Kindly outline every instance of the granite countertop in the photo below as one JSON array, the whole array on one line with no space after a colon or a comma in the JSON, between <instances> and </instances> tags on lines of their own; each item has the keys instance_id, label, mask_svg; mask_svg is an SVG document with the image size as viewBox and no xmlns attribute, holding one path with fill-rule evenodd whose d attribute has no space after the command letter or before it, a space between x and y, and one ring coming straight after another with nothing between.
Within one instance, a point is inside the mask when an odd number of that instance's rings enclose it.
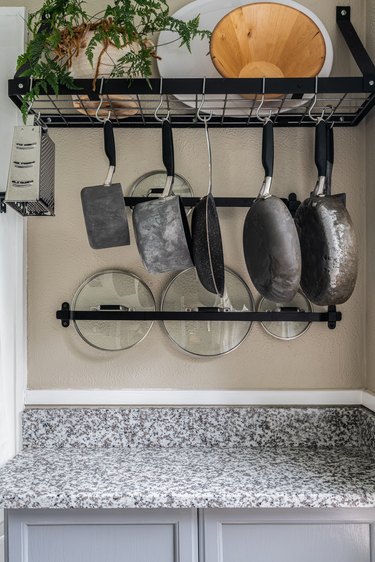
<instances>
[{"instance_id":1,"label":"granite countertop","mask_svg":"<svg viewBox=\"0 0 375 562\"><path fill-rule=\"evenodd\" d=\"M255 408L71 409L30 410L24 413L23 428L24 450L0 470L0 508L99 508L224 507L228 508L271 507L375 507L375 417L363 408Z\"/></svg>"},{"instance_id":2,"label":"granite countertop","mask_svg":"<svg viewBox=\"0 0 375 562\"><path fill-rule=\"evenodd\" d=\"M375 456L356 450L331 450L291 449L287 450L239 448L227 449L223 448L95 449L71 449L55 450L43 449L24 452L14 459L8 469L0 473L0 504L6 508L148 508L175 507L182 508L225 507L229 508L272 507L375 507Z\"/></svg>"}]
</instances>

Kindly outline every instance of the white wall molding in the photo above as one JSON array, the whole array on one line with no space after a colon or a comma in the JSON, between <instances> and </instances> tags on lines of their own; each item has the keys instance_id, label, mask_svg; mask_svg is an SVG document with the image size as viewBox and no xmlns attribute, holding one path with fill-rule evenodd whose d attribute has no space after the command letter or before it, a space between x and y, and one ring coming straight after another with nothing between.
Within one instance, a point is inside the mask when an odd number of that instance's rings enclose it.
<instances>
[{"instance_id":1,"label":"white wall molding","mask_svg":"<svg viewBox=\"0 0 375 562\"><path fill-rule=\"evenodd\" d=\"M363 392L362 405L375 412L375 394L367 390L364 390Z\"/></svg>"},{"instance_id":2,"label":"white wall molding","mask_svg":"<svg viewBox=\"0 0 375 562\"><path fill-rule=\"evenodd\" d=\"M83 390L70 389L56 390L50 389L48 390L27 390L25 397L25 406L113 406L117 405L124 406L148 405L153 406L193 406L238 405L243 406L252 405L362 405L364 392L361 390L186 390L158 389L142 390L135 389L107 390L103 389ZM373 409L375 410L375 395Z\"/></svg>"}]
</instances>

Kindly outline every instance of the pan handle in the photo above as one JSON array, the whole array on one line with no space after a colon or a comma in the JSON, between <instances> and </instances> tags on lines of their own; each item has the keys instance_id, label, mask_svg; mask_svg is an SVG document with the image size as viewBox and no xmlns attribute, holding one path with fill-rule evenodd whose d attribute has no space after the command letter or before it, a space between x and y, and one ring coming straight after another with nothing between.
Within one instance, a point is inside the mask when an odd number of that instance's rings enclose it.
<instances>
[{"instance_id":1,"label":"pan handle","mask_svg":"<svg viewBox=\"0 0 375 562\"><path fill-rule=\"evenodd\" d=\"M164 119L162 125L162 152L163 162L166 170L167 176L165 185L162 194L162 198L169 196L171 192L174 180L174 152L173 137L172 128L171 124L168 119Z\"/></svg>"},{"instance_id":2,"label":"pan handle","mask_svg":"<svg viewBox=\"0 0 375 562\"><path fill-rule=\"evenodd\" d=\"M316 126L315 137L315 163L317 168L318 174L318 180L315 189L313 193L314 196L324 196L324 190L326 174L327 162L327 136L326 125L325 121L321 120Z\"/></svg>"},{"instance_id":3,"label":"pan handle","mask_svg":"<svg viewBox=\"0 0 375 562\"><path fill-rule=\"evenodd\" d=\"M162 144L163 162L168 176L174 176L174 152L173 137L171 123L165 119L162 125Z\"/></svg>"},{"instance_id":4,"label":"pan handle","mask_svg":"<svg viewBox=\"0 0 375 562\"><path fill-rule=\"evenodd\" d=\"M329 196L331 195L331 191L332 175L334 160L334 135L332 126L327 126L327 156L326 177L325 190L325 194Z\"/></svg>"},{"instance_id":5,"label":"pan handle","mask_svg":"<svg viewBox=\"0 0 375 562\"><path fill-rule=\"evenodd\" d=\"M271 190L274 162L274 138L273 123L269 118L263 126L262 147L262 163L265 173L265 177L261 189L259 193L258 198L265 199L271 196L270 190Z\"/></svg>"},{"instance_id":6,"label":"pan handle","mask_svg":"<svg viewBox=\"0 0 375 562\"><path fill-rule=\"evenodd\" d=\"M116 167L116 155L115 142L112 122L110 120L106 120L104 124L104 144L105 152L109 162L110 166Z\"/></svg>"},{"instance_id":7,"label":"pan handle","mask_svg":"<svg viewBox=\"0 0 375 562\"><path fill-rule=\"evenodd\" d=\"M273 177L274 157L274 139L273 122L269 119L263 127L262 148L262 162L266 177Z\"/></svg>"},{"instance_id":8,"label":"pan handle","mask_svg":"<svg viewBox=\"0 0 375 562\"><path fill-rule=\"evenodd\" d=\"M109 162L109 168L108 173L106 179L104 183L105 186L111 186L112 180L116 165L116 155L115 142L112 123L109 119L105 121L103 129L104 133L104 146L105 152Z\"/></svg>"}]
</instances>

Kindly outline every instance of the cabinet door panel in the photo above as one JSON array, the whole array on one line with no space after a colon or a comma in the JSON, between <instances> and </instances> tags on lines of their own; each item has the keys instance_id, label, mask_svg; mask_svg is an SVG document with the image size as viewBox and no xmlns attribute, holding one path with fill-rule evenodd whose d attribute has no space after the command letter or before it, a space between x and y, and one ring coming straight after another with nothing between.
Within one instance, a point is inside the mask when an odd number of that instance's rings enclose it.
<instances>
[{"instance_id":1,"label":"cabinet door panel","mask_svg":"<svg viewBox=\"0 0 375 562\"><path fill-rule=\"evenodd\" d=\"M60 510L12 510L7 513L8 562L197 562L197 518L195 510L172 509Z\"/></svg>"},{"instance_id":2,"label":"cabinet door panel","mask_svg":"<svg viewBox=\"0 0 375 562\"><path fill-rule=\"evenodd\" d=\"M255 524L245 525L238 525L224 524L222 528L222 540L223 562L232 562L235 554L235 562L318 562L369 562L370 545L369 547L370 533L369 526L364 524L300 525L259 525Z\"/></svg>"},{"instance_id":3,"label":"cabinet door panel","mask_svg":"<svg viewBox=\"0 0 375 562\"><path fill-rule=\"evenodd\" d=\"M299 508L297 509L221 509L203 510L200 527L203 540L199 546L203 562L375 562L375 550L374 533L375 509L313 509Z\"/></svg>"},{"instance_id":4,"label":"cabinet door panel","mask_svg":"<svg viewBox=\"0 0 375 562\"><path fill-rule=\"evenodd\" d=\"M129 524L107 525L81 525L29 526L27 546L28 556L27 560L31 562L102 562L106 561L117 562L149 562L153 560L157 562L176 562L175 552L176 546L174 524L156 525L135 525Z\"/></svg>"}]
</instances>

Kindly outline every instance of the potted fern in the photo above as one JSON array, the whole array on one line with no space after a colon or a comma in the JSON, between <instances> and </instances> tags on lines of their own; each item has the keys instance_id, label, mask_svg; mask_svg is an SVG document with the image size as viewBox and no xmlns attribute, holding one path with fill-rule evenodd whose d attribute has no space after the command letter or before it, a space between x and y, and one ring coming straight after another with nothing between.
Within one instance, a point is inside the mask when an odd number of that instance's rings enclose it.
<instances>
[{"instance_id":1,"label":"potted fern","mask_svg":"<svg viewBox=\"0 0 375 562\"><path fill-rule=\"evenodd\" d=\"M153 60L157 57L154 44L151 39L154 34L163 30L169 30L177 33L181 42L181 46L190 49L191 40L198 36L202 38L209 35L208 31L199 29L199 16L187 22L172 17L166 0L115 0L98 14L89 14L86 9L86 3L82 0L46 0L38 11L29 15L27 24L31 37L24 54L19 57L17 62L18 76L33 77L32 88L23 98L22 111L25 119L30 103L50 88L58 95L60 87L76 88L74 78L92 78L92 88L96 89L97 80L102 77L146 77L151 77Z\"/></svg>"}]
</instances>

